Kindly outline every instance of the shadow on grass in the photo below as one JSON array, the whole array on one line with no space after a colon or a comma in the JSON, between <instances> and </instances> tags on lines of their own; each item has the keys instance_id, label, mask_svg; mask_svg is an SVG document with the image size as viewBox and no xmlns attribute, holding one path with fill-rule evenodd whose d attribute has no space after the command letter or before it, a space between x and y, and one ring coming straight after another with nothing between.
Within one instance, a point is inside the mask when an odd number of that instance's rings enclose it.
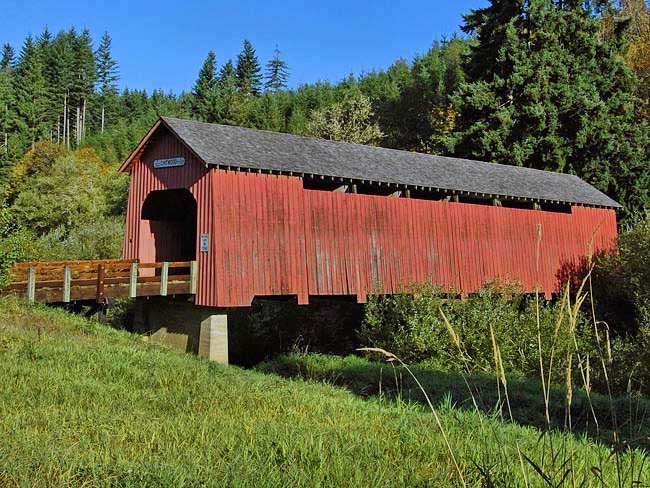
<instances>
[{"instance_id":1,"label":"shadow on grass","mask_svg":"<svg viewBox=\"0 0 650 488\"><path fill-rule=\"evenodd\" d=\"M356 394L366 398L377 397L391 401L401 400L425 403L424 396L405 369L385 362L377 362L355 356L341 357L316 354L288 354L260 364L258 370L288 378L297 378L323 382L344 387ZM591 403L583 390L573 392L571 412L571 429L574 434L581 434L608 444L614 444L614 432L618 432L621 446L650 447L650 424L647 420L650 413L650 403L647 399L632 396L618 397L611 402L608 397L591 392ZM510 421L510 416L502 388L500 397L495 377L476 375L466 376L456 373L444 372L414 365L411 369L425 388L434 405L438 405L450 398L457 408L481 411ZM508 393L513 422L545 430L546 426L544 401L540 381L509 378L508 383ZM566 400L564 390L555 387L550 394L549 411L552 429L567 430Z\"/></svg>"}]
</instances>

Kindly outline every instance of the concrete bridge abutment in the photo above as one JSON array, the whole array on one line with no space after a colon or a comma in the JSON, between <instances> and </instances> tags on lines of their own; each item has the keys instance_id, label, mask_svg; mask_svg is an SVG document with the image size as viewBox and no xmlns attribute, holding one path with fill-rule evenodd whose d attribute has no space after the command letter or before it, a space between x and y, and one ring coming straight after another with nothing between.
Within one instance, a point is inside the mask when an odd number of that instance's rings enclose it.
<instances>
[{"instance_id":1,"label":"concrete bridge abutment","mask_svg":"<svg viewBox=\"0 0 650 488\"><path fill-rule=\"evenodd\" d=\"M153 297L145 299L136 299L133 324L134 332L147 335L152 343L161 344L176 350L193 353L212 361L227 365L229 361L228 316L227 310L220 308L198 306L186 299L167 297Z\"/></svg>"}]
</instances>

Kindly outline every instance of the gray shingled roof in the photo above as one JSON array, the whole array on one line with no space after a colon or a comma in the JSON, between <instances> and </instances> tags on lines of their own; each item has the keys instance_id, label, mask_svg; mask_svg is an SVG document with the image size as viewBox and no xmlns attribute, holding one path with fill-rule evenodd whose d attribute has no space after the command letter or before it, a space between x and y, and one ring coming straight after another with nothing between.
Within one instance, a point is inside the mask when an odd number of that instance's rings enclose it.
<instances>
[{"instance_id":1,"label":"gray shingled roof","mask_svg":"<svg viewBox=\"0 0 650 488\"><path fill-rule=\"evenodd\" d=\"M251 129L163 117L162 121L207 164L255 169L329 176L396 184L418 186L451 191L496 195L503 197L522 198L618 208L619 204L577 176L512 166L374 147Z\"/></svg>"}]
</instances>

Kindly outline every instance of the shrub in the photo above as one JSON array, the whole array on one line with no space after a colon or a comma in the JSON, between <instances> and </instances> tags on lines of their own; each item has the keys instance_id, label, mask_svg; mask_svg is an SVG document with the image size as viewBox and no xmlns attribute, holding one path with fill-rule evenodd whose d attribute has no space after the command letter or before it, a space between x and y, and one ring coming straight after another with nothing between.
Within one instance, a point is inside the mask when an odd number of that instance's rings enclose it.
<instances>
[{"instance_id":1,"label":"shrub","mask_svg":"<svg viewBox=\"0 0 650 488\"><path fill-rule=\"evenodd\" d=\"M4 190L4 196L7 202L12 202L17 196L30 179L36 175L43 175L48 173L53 166L57 158L63 155L65 151L60 145L51 142L46 141L36 143L33 149L29 150L13 167L9 175L9 180L7 186Z\"/></svg>"},{"instance_id":2,"label":"shrub","mask_svg":"<svg viewBox=\"0 0 650 488\"><path fill-rule=\"evenodd\" d=\"M8 279L8 272L15 263L22 261L34 260L38 259L43 255L45 251L41 242L39 242L34 233L20 226L14 214L7 207L0 207L0 285L5 284Z\"/></svg>"},{"instance_id":3,"label":"shrub","mask_svg":"<svg viewBox=\"0 0 650 488\"><path fill-rule=\"evenodd\" d=\"M608 332L611 342L610 380L618 389L645 390L650 383L650 374L646 366L650 360L650 216L645 215L620 234L618 252L597 256L592 276L594 304L597 317L602 320L601 327Z\"/></svg>"},{"instance_id":4,"label":"shrub","mask_svg":"<svg viewBox=\"0 0 650 488\"><path fill-rule=\"evenodd\" d=\"M421 362L442 370L492 373L495 369L495 358L492 334L498 346L505 370L527 376L539 376L539 363L537 313L538 309L544 359L550 357L551 347L555 349L557 371L561 370L561 362L572 343L569 328L564 326L556 328L560 314L560 304L556 302L547 302L541 299L538 308L535 297L517 293L510 287L503 289L493 286L488 286L477 294L464 300L453 298L430 286L412 288L408 293L391 296L373 296L369 301L364 322L360 331L361 343L389 350L408 362ZM583 322L579 329L578 337L585 349L593 348L589 328ZM453 334L459 339L454 341Z\"/></svg>"},{"instance_id":5,"label":"shrub","mask_svg":"<svg viewBox=\"0 0 650 488\"><path fill-rule=\"evenodd\" d=\"M642 328L650 326L650 216L645 216L619 235L618 252L605 254L596 257L593 277L594 297L599 316L605 320L616 335L640 332Z\"/></svg>"},{"instance_id":6,"label":"shrub","mask_svg":"<svg viewBox=\"0 0 650 488\"><path fill-rule=\"evenodd\" d=\"M95 220L89 220L81 223L69 230L62 226L46 234L40 239L47 250L45 259L52 260L87 259L115 259L121 256L124 226L124 218L120 216L110 216Z\"/></svg>"}]
</instances>

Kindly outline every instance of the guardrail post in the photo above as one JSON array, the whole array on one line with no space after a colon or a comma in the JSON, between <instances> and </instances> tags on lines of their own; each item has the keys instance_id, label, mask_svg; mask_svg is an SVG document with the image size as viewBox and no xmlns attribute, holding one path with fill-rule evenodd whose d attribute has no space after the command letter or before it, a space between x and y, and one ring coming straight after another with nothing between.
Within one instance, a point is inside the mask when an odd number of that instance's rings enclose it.
<instances>
[{"instance_id":1,"label":"guardrail post","mask_svg":"<svg viewBox=\"0 0 650 488\"><path fill-rule=\"evenodd\" d=\"M160 292L160 296L167 296L168 284L169 262L163 262L161 271Z\"/></svg>"},{"instance_id":2,"label":"guardrail post","mask_svg":"<svg viewBox=\"0 0 650 488\"><path fill-rule=\"evenodd\" d=\"M101 263L98 267L97 279L96 298L97 303L103 304L104 300L104 289L105 271L105 267Z\"/></svg>"},{"instance_id":3,"label":"guardrail post","mask_svg":"<svg viewBox=\"0 0 650 488\"><path fill-rule=\"evenodd\" d=\"M35 303L36 287L36 269L30 266L28 274L28 286L27 291L28 299L29 303Z\"/></svg>"},{"instance_id":4,"label":"guardrail post","mask_svg":"<svg viewBox=\"0 0 650 488\"><path fill-rule=\"evenodd\" d=\"M65 266L64 270L63 293L63 300L66 304L70 302L71 285L71 275L72 275L70 266Z\"/></svg>"},{"instance_id":5,"label":"guardrail post","mask_svg":"<svg viewBox=\"0 0 650 488\"><path fill-rule=\"evenodd\" d=\"M130 269L130 277L129 298L137 298L137 291L138 269L138 262L132 262Z\"/></svg>"},{"instance_id":6,"label":"guardrail post","mask_svg":"<svg viewBox=\"0 0 650 488\"><path fill-rule=\"evenodd\" d=\"M196 294L197 284L197 280L198 266L197 261L191 261L190 272L190 294Z\"/></svg>"}]
</instances>

